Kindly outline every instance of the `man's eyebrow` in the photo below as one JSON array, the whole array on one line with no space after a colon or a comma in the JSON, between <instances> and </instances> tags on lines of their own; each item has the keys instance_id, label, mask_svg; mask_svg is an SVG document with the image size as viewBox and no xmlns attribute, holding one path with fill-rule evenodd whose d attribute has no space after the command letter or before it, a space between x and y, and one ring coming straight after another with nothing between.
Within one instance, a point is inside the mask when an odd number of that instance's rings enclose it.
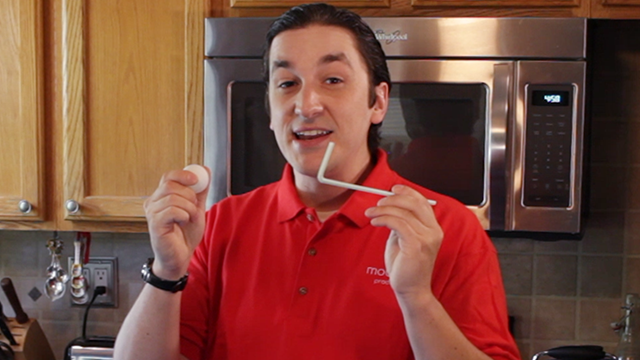
<instances>
[{"instance_id":1,"label":"man's eyebrow","mask_svg":"<svg viewBox=\"0 0 640 360\"><path fill-rule=\"evenodd\" d=\"M324 64L326 64L338 61L338 62L342 62L351 67L351 64L346 56L343 52L339 52L341 53L329 54L328 54L322 57L318 62L319 65Z\"/></svg>"},{"instance_id":2,"label":"man's eyebrow","mask_svg":"<svg viewBox=\"0 0 640 360\"><path fill-rule=\"evenodd\" d=\"M279 68L286 68L284 69L290 68L291 65L289 61L285 60L275 60L273 61L272 72L278 69Z\"/></svg>"},{"instance_id":3,"label":"man's eyebrow","mask_svg":"<svg viewBox=\"0 0 640 360\"><path fill-rule=\"evenodd\" d=\"M328 64L334 62L342 62L351 67L351 63L343 52L339 52L341 53L328 54L320 58L317 65L321 65ZM286 60L277 60L277 59L272 62L271 73L280 68L284 68L287 69L291 67L290 61Z\"/></svg>"}]
</instances>

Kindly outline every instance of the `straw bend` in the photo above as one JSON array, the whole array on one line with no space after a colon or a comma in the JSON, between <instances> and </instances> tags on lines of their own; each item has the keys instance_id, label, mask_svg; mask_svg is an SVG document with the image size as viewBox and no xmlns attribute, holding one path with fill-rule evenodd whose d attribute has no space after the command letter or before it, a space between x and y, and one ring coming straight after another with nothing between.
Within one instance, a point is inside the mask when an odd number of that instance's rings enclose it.
<instances>
[{"instance_id":1,"label":"straw bend","mask_svg":"<svg viewBox=\"0 0 640 360\"><path fill-rule=\"evenodd\" d=\"M320 183L326 184L339 187L360 191L371 193L383 196L388 196L395 194L392 192L375 188L354 184L326 178L324 175L332 152L335 145L333 142L329 142L318 171L317 178ZM432 205L436 205L436 201L428 199L428 202Z\"/></svg>"}]
</instances>

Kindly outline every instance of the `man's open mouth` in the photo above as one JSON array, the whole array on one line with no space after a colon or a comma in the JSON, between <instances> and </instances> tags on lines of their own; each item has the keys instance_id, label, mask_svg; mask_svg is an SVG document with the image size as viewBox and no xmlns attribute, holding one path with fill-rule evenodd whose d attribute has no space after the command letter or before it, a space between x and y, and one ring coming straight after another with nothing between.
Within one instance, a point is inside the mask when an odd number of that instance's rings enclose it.
<instances>
[{"instance_id":1,"label":"man's open mouth","mask_svg":"<svg viewBox=\"0 0 640 360\"><path fill-rule=\"evenodd\" d=\"M302 140L311 140L319 138L328 135L332 133L332 131L326 130L305 130L307 131L302 131L294 132L295 135L297 139Z\"/></svg>"}]
</instances>

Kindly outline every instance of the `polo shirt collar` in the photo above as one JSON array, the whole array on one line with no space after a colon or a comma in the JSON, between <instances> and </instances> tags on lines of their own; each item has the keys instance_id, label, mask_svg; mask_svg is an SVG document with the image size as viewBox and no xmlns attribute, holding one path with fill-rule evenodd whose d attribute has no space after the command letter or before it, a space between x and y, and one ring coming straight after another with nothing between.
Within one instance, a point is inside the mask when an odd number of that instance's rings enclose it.
<instances>
[{"instance_id":1,"label":"polo shirt collar","mask_svg":"<svg viewBox=\"0 0 640 360\"><path fill-rule=\"evenodd\" d=\"M300 199L297 193L295 186L292 167L286 163L282 177L278 184L277 194L278 200L278 208L277 221L282 222L292 219L305 210L305 206ZM344 205L339 209L338 213L348 218L359 227L363 227L370 223L370 219L364 215L364 211L368 208L376 205L382 196L355 190ZM378 149L377 157L378 161L374 168L362 185L385 190L390 191L391 187L398 182L398 175L390 169L387 160L387 155L383 150Z\"/></svg>"},{"instance_id":2,"label":"polo shirt collar","mask_svg":"<svg viewBox=\"0 0 640 360\"><path fill-rule=\"evenodd\" d=\"M358 226L363 227L370 223L370 218L364 215L365 210L376 205L379 200L384 196L361 191L354 191L345 204L339 210L340 213L348 218ZM377 162L372 171L362 185L365 186L390 191L392 186L398 183L398 175L390 169L387 160L387 153L381 149L378 149L377 156Z\"/></svg>"},{"instance_id":3,"label":"polo shirt collar","mask_svg":"<svg viewBox=\"0 0 640 360\"><path fill-rule=\"evenodd\" d=\"M295 185L293 173L293 169L289 163L286 163L283 172L282 179L278 182L277 195L278 202L277 211L277 218L278 222L284 222L292 219L305 210L305 206L299 198Z\"/></svg>"}]
</instances>

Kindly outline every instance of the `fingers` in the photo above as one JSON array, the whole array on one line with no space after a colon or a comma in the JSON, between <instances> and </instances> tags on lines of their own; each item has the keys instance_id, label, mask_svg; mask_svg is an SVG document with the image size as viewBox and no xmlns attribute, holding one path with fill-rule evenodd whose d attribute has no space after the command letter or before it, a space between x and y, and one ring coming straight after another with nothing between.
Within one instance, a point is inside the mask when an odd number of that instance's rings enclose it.
<instances>
[{"instance_id":1,"label":"fingers","mask_svg":"<svg viewBox=\"0 0 640 360\"><path fill-rule=\"evenodd\" d=\"M148 216L161 215L161 219L165 219L163 223L175 222L181 225L183 225L190 221L195 221L199 215L198 207L194 202L190 201L183 197L175 194L169 194L162 197L155 201L152 205L148 206L148 210L147 212Z\"/></svg>"},{"instance_id":2,"label":"fingers","mask_svg":"<svg viewBox=\"0 0 640 360\"><path fill-rule=\"evenodd\" d=\"M200 210L204 210L208 188L197 195L189 186L197 183L197 176L191 172L182 170L173 170L164 174L156 191L145 201L144 206L147 217L150 222L154 220L159 223L166 225L172 222L183 224L189 221L195 221L200 214Z\"/></svg>"},{"instance_id":3,"label":"fingers","mask_svg":"<svg viewBox=\"0 0 640 360\"><path fill-rule=\"evenodd\" d=\"M384 226L396 231L403 239L416 238L422 238L441 239L443 236L442 230L437 221L434 214L433 209L426 198L417 191L407 186L401 185L397 185L392 188L393 195L380 199L376 206L366 210L365 215L371 218L371 224L375 226Z\"/></svg>"},{"instance_id":4,"label":"fingers","mask_svg":"<svg viewBox=\"0 0 640 360\"><path fill-rule=\"evenodd\" d=\"M417 191L407 186L401 185L397 185L392 188L394 195L383 198L377 202L377 206L369 209L364 213L368 216L372 218L372 225L378 217L387 216L393 216L410 221L410 219L414 219L430 227L439 227L434 214L433 209L426 198Z\"/></svg>"}]
</instances>

